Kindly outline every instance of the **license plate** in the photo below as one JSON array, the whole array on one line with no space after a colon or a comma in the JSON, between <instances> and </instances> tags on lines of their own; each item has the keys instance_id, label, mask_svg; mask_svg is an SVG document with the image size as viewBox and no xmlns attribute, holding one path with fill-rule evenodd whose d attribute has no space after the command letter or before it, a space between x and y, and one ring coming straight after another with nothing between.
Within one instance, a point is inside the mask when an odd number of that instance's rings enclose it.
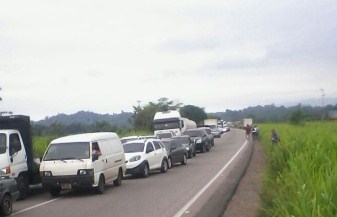
<instances>
[{"instance_id":1,"label":"license plate","mask_svg":"<svg viewBox=\"0 0 337 217\"><path fill-rule=\"evenodd\" d=\"M71 188L71 184L61 184L61 188L64 190L72 189Z\"/></svg>"}]
</instances>

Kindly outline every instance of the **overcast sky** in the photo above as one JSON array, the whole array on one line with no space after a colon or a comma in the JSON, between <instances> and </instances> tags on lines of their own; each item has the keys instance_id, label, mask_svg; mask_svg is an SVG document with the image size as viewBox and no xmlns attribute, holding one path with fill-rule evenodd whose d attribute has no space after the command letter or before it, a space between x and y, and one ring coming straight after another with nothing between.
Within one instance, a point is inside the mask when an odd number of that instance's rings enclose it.
<instances>
[{"instance_id":1,"label":"overcast sky","mask_svg":"<svg viewBox=\"0 0 337 217\"><path fill-rule=\"evenodd\" d=\"M99 113L119 113L123 110L132 112L138 101L143 105L163 97L188 105L193 105L205 108L205 112L212 112L241 109L250 106L296 102L303 99L321 98L321 87L327 97L337 97L337 0L331 0L192 0L130 0L89 1L85 0L48 1L44 0L0 1L0 94L0 111L11 111L15 114L29 114L33 120L38 120L61 113L70 114L83 110Z\"/></svg>"}]
</instances>

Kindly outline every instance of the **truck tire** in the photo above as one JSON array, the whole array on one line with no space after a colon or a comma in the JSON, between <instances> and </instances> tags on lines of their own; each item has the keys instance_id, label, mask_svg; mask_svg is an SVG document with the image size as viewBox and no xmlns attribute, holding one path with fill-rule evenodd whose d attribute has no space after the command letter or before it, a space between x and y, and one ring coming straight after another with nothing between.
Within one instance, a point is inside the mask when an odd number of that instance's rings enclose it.
<instances>
[{"instance_id":1,"label":"truck tire","mask_svg":"<svg viewBox=\"0 0 337 217\"><path fill-rule=\"evenodd\" d=\"M18 200L23 200L27 198L29 193L29 181L27 176L25 175L19 175L19 177L17 179L17 184L19 192L19 195Z\"/></svg>"},{"instance_id":2,"label":"truck tire","mask_svg":"<svg viewBox=\"0 0 337 217\"><path fill-rule=\"evenodd\" d=\"M120 186L122 183L123 178L123 174L122 169L119 169L118 175L117 179L113 181L113 184L116 186Z\"/></svg>"}]
</instances>

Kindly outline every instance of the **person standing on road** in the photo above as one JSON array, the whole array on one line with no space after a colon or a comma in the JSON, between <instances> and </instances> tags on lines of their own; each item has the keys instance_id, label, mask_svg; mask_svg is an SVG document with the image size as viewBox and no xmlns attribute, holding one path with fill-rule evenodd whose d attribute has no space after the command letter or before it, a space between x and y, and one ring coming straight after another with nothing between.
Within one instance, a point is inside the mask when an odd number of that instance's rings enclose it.
<instances>
[{"instance_id":1,"label":"person standing on road","mask_svg":"<svg viewBox=\"0 0 337 217\"><path fill-rule=\"evenodd\" d=\"M245 127L246 137L246 139L250 139L251 127L248 123Z\"/></svg>"},{"instance_id":2,"label":"person standing on road","mask_svg":"<svg viewBox=\"0 0 337 217\"><path fill-rule=\"evenodd\" d=\"M271 138L270 139L273 145L277 145L278 143L279 141L280 143L280 138L276 131L274 130L276 129L272 129L271 132Z\"/></svg>"}]
</instances>

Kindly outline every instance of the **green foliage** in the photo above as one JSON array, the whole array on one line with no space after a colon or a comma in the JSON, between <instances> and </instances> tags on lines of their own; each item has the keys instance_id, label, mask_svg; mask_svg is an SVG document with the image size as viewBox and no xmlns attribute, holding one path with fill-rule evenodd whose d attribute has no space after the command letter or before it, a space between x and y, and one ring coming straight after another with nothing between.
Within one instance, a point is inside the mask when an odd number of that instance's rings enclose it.
<instances>
[{"instance_id":1,"label":"green foliage","mask_svg":"<svg viewBox=\"0 0 337 217\"><path fill-rule=\"evenodd\" d=\"M207 115L203 108L198 107L193 105L186 105L180 109L181 116L189 119L194 121L198 124L200 124L204 121L203 120L207 119Z\"/></svg>"},{"instance_id":2,"label":"green foliage","mask_svg":"<svg viewBox=\"0 0 337 217\"><path fill-rule=\"evenodd\" d=\"M56 138L57 137L46 136L40 137L42 136L37 136L33 137L34 154L35 156L33 157L37 158L42 157L47 147L52 140Z\"/></svg>"},{"instance_id":3,"label":"green foliage","mask_svg":"<svg viewBox=\"0 0 337 217\"><path fill-rule=\"evenodd\" d=\"M295 125L299 125L303 123L304 123L305 117L304 113L303 112L300 108L299 108L295 110L290 114L289 119L290 123Z\"/></svg>"},{"instance_id":4,"label":"green foliage","mask_svg":"<svg viewBox=\"0 0 337 217\"><path fill-rule=\"evenodd\" d=\"M336 186L337 180L337 170L334 168L337 163L337 122L311 122L304 126L283 124L260 124L262 142L264 146L266 155L267 167L264 183L264 188L261 196L263 203L260 216L266 217L273 216L337 216L337 190ZM270 139L270 132L273 127L281 136L281 142L277 145L271 145Z\"/></svg>"}]
</instances>

